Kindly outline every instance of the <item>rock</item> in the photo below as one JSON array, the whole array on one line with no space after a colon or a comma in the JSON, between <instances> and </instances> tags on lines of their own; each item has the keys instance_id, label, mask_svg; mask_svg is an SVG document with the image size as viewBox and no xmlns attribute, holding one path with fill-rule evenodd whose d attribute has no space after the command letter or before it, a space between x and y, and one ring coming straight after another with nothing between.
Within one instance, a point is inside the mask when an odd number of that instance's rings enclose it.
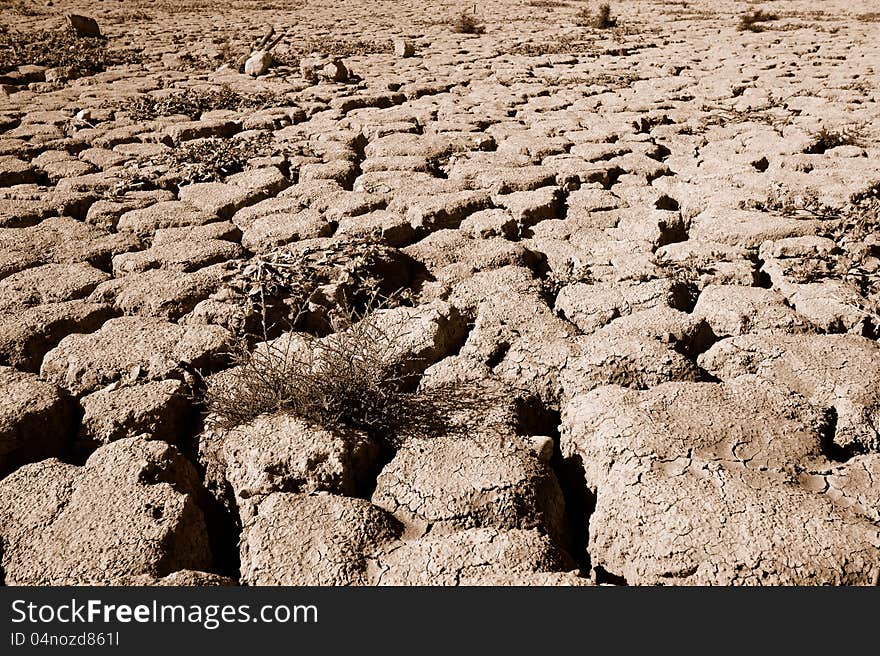
<instances>
[{"instance_id":1,"label":"rock","mask_svg":"<svg viewBox=\"0 0 880 656\"><path fill-rule=\"evenodd\" d=\"M577 282L564 286L557 295L554 307L558 313L573 323L585 334L592 333L618 318L636 312L661 307L666 307L681 310L687 309L687 297L685 288L668 280L654 280L642 282L619 282L587 283Z\"/></svg>"},{"instance_id":2,"label":"rock","mask_svg":"<svg viewBox=\"0 0 880 656\"><path fill-rule=\"evenodd\" d=\"M622 578L629 584L799 585L868 583L880 565L877 526L866 518L837 507L833 500L798 483L797 472L808 463L824 460L823 433L829 426L825 417L799 395L750 375L727 383L668 383L643 392L608 386L574 398L564 407L561 446L563 457L581 464L596 506L589 518L590 559L594 568Z\"/></svg>"},{"instance_id":3,"label":"rock","mask_svg":"<svg viewBox=\"0 0 880 656\"><path fill-rule=\"evenodd\" d=\"M372 501L399 519L406 528L408 537L418 537L430 531L431 535L471 528L492 527L500 529L539 528L564 546L568 543L564 501L560 487L552 471L536 457L529 444L515 437L481 435L470 437L442 437L407 440L378 477Z\"/></svg>"},{"instance_id":4,"label":"rock","mask_svg":"<svg viewBox=\"0 0 880 656\"><path fill-rule=\"evenodd\" d=\"M228 485L233 493L240 516L245 517L267 496L276 492L310 493L320 491L349 496L365 494L378 465L379 448L365 434L354 430L330 430L317 428L289 415L262 415L247 423L230 430L202 436L200 448L203 460L221 486Z\"/></svg>"},{"instance_id":5,"label":"rock","mask_svg":"<svg viewBox=\"0 0 880 656\"><path fill-rule=\"evenodd\" d=\"M118 278L133 273L139 273L159 268L185 272L192 272L214 264L223 263L243 257L245 253L241 247L229 241L216 239L197 239L191 240L183 239L172 241L162 241L145 250L117 255L112 260L114 275Z\"/></svg>"},{"instance_id":6,"label":"rock","mask_svg":"<svg viewBox=\"0 0 880 656\"><path fill-rule=\"evenodd\" d=\"M602 335L653 339L692 359L710 347L717 339L711 327L703 318L662 305L658 305L652 308L637 311L615 319L609 324L593 333L598 336Z\"/></svg>"},{"instance_id":7,"label":"rock","mask_svg":"<svg viewBox=\"0 0 880 656\"><path fill-rule=\"evenodd\" d=\"M69 335L45 356L41 369L41 376L67 389L77 396L93 391L124 378L154 380L166 378L182 378L185 370L208 370L225 362L230 348L229 333L218 326L181 326L160 320L132 317L120 317L106 322L97 332L86 335Z\"/></svg>"},{"instance_id":8,"label":"rock","mask_svg":"<svg viewBox=\"0 0 880 656\"><path fill-rule=\"evenodd\" d=\"M229 177L225 183L217 182L196 183L182 187L179 192L180 200L197 208L206 214L217 216L224 220L229 219L238 211L246 206L254 204L276 194L290 184L286 177L275 166L265 168L247 170Z\"/></svg>"},{"instance_id":9,"label":"rock","mask_svg":"<svg viewBox=\"0 0 880 656\"><path fill-rule=\"evenodd\" d=\"M695 363L659 340L641 335L634 335L609 333L584 336L573 340L572 348L566 362L559 375L563 397L568 398L603 385L617 385L639 389L647 389L668 381L698 381L704 379L704 374Z\"/></svg>"},{"instance_id":10,"label":"rock","mask_svg":"<svg viewBox=\"0 0 880 656\"><path fill-rule=\"evenodd\" d=\"M23 370L35 372L39 371L44 355L57 346L63 338L73 333L86 333L95 331L116 314L110 305L79 300L61 302L51 302L29 307L12 307L0 317L0 363L6 363Z\"/></svg>"},{"instance_id":11,"label":"rock","mask_svg":"<svg viewBox=\"0 0 880 656\"><path fill-rule=\"evenodd\" d=\"M415 53L415 48L412 42L403 38L395 38L393 41L394 55L402 58L412 57Z\"/></svg>"},{"instance_id":12,"label":"rock","mask_svg":"<svg viewBox=\"0 0 880 656\"><path fill-rule=\"evenodd\" d=\"M561 202L561 195L558 187L543 187L535 190L519 191L506 194L493 195L492 202L497 207L507 210L514 218L521 230L531 227L542 221L557 218L560 212Z\"/></svg>"},{"instance_id":13,"label":"rock","mask_svg":"<svg viewBox=\"0 0 880 656\"><path fill-rule=\"evenodd\" d=\"M89 264L51 264L25 269L0 281L0 307L24 306L73 300L87 297L96 286L110 278L108 274L90 265Z\"/></svg>"},{"instance_id":14,"label":"rock","mask_svg":"<svg viewBox=\"0 0 880 656\"><path fill-rule=\"evenodd\" d=\"M717 336L735 336L755 332L792 333L803 333L812 332L816 329L788 304L784 296L778 292L762 288L731 285L707 285L701 292L693 311L694 316L705 318Z\"/></svg>"},{"instance_id":15,"label":"rock","mask_svg":"<svg viewBox=\"0 0 880 656\"><path fill-rule=\"evenodd\" d=\"M750 248L756 248L766 241L816 234L822 230L821 221L779 216L756 211L712 207L703 211L693 219L689 235L692 240L718 242L729 245Z\"/></svg>"},{"instance_id":16,"label":"rock","mask_svg":"<svg viewBox=\"0 0 880 656\"><path fill-rule=\"evenodd\" d=\"M728 381L747 374L755 374L761 378L783 385L804 396L819 407L833 410L836 420L832 432L834 445L846 454L880 451L880 425L876 419L880 414L880 346L876 341L852 335L756 335L751 334L721 340L699 358L700 365L722 380Z\"/></svg>"},{"instance_id":17,"label":"rock","mask_svg":"<svg viewBox=\"0 0 880 656\"><path fill-rule=\"evenodd\" d=\"M323 65L318 74L321 79L333 82L345 82L349 76L349 71L343 63L341 59L335 58Z\"/></svg>"},{"instance_id":18,"label":"rock","mask_svg":"<svg viewBox=\"0 0 880 656\"><path fill-rule=\"evenodd\" d=\"M265 74L273 63L273 59L270 52L263 50L259 50L252 53L245 62L244 67L244 73L253 77L257 77Z\"/></svg>"},{"instance_id":19,"label":"rock","mask_svg":"<svg viewBox=\"0 0 880 656\"><path fill-rule=\"evenodd\" d=\"M96 20L92 18L80 15L72 14L67 14L66 18L70 26L74 31L78 37L102 37L100 29Z\"/></svg>"},{"instance_id":20,"label":"rock","mask_svg":"<svg viewBox=\"0 0 880 656\"><path fill-rule=\"evenodd\" d=\"M444 228L456 228L470 215L489 207L490 201L488 194L480 191L461 191L447 193L433 194L429 196L415 195L397 199L389 205L389 210L398 211L405 215L415 229L430 232Z\"/></svg>"},{"instance_id":21,"label":"rock","mask_svg":"<svg viewBox=\"0 0 880 656\"><path fill-rule=\"evenodd\" d=\"M49 217L33 227L0 229L0 279L31 266L54 263L59 264L88 263L103 270L107 269L112 256L140 248L142 243L134 234L113 233L88 225L68 216Z\"/></svg>"},{"instance_id":22,"label":"rock","mask_svg":"<svg viewBox=\"0 0 880 656\"><path fill-rule=\"evenodd\" d=\"M379 310L371 320L377 336L377 340L387 340L387 361L399 363L401 376L406 376L422 372L430 366L451 354L461 346L466 332L465 320L455 307L441 301L435 302L413 308L403 306L391 309Z\"/></svg>"},{"instance_id":23,"label":"rock","mask_svg":"<svg viewBox=\"0 0 880 656\"><path fill-rule=\"evenodd\" d=\"M105 445L117 440L138 436L148 439L159 439L177 445L188 435L187 421L192 418L192 409L185 384L178 380L164 380L123 387L111 386L83 397L80 402L84 412L77 439L78 446L90 449Z\"/></svg>"},{"instance_id":24,"label":"rock","mask_svg":"<svg viewBox=\"0 0 880 656\"><path fill-rule=\"evenodd\" d=\"M487 366L504 382L517 389L526 390L549 404L557 403L561 393L559 374L573 352L572 338L576 333L574 327L554 314L542 299L540 287L530 271L522 267L508 266L472 275L456 284L448 300L466 316L475 316L474 325L459 355L472 363Z\"/></svg>"},{"instance_id":25,"label":"rock","mask_svg":"<svg viewBox=\"0 0 880 656\"><path fill-rule=\"evenodd\" d=\"M44 74L45 82L48 83L56 83L63 82L68 78L63 68L47 68Z\"/></svg>"},{"instance_id":26,"label":"rock","mask_svg":"<svg viewBox=\"0 0 880 656\"><path fill-rule=\"evenodd\" d=\"M26 162L15 157L5 156L0 156L0 188L26 184L32 184L37 182L37 176L32 166Z\"/></svg>"},{"instance_id":27,"label":"rock","mask_svg":"<svg viewBox=\"0 0 880 656\"><path fill-rule=\"evenodd\" d=\"M527 577L539 573L568 571L576 567L570 557L547 537L536 530L501 530L494 528L476 528L449 534L435 535L431 534L414 541L394 543L370 559L369 568L372 581L377 585L470 585L500 577Z\"/></svg>"},{"instance_id":28,"label":"rock","mask_svg":"<svg viewBox=\"0 0 880 656\"><path fill-rule=\"evenodd\" d=\"M519 224L512 214L505 210L491 209L477 212L464 219L460 225L461 231L475 238L485 239L489 237L500 236L510 239L518 235L519 231Z\"/></svg>"},{"instance_id":29,"label":"rock","mask_svg":"<svg viewBox=\"0 0 880 656\"><path fill-rule=\"evenodd\" d=\"M0 387L3 391L3 397L0 403L0 478L22 465L46 458L59 457L67 453L77 418L76 404L64 391L49 383L39 380L35 375L17 371L8 367L0 367Z\"/></svg>"},{"instance_id":30,"label":"rock","mask_svg":"<svg viewBox=\"0 0 880 656\"><path fill-rule=\"evenodd\" d=\"M0 539L3 545L2 564L6 585L117 585L141 574L160 578L182 569L211 570L212 560L204 518L196 500L201 489L196 471L174 448L162 442L131 438L113 443L96 451L81 468L52 459L28 465L0 481Z\"/></svg>"},{"instance_id":31,"label":"rock","mask_svg":"<svg viewBox=\"0 0 880 656\"><path fill-rule=\"evenodd\" d=\"M157 577L145 574L133 577L124 581L121 585L142 586L168 586L177 587L190 586L194 587L217 586L235 586L236 582L230 578L208 572L183 569L161 577ZM559 585L568 585L569 583L563 582Z\"/></svg>"},{"instance_id":32,"label":"rock","mask_svg":"<svg viewBox=\"0 0 880 656\"><path fill-rule=\"evenodd\" d=\"M313 495L282 493L270 494L260 505L259 513L243 522L241 538L241 582L248 585L363 585L369 583L366 559L399 535L400 529L396 521L382 510L364 500L321 493Z\"/></svg>"},{"instance_id":33,"label":"rock","mask_svg":"<svg viewBox=\"0 0 880 656\"><path fill-rule=\"evenodd\" d=\"M290 213L282 213L272 212L258 218L243 230L242 246L253 252L264 252L289 243L303 240L330 236L333 232L333 224L321 213L309 209ZM236 213L233 217L233 221L237 222L240 214L257 206L252 206ZM262 203L270 202L277 199L271 199Z\"/></svg>"}]
</instances>

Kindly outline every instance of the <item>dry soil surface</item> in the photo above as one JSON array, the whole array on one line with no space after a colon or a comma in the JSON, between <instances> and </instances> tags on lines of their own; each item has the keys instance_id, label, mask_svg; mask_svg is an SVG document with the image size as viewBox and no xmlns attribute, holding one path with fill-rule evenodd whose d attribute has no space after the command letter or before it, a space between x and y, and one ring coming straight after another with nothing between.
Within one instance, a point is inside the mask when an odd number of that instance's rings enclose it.
<instances>
[{"instance_id":1,"label":"dry soil surface","mask_svg":"<svg viewBox=\"0 0 880 656\"><path fill-rule=\"evenodd\" d=\"M869 0L747 2L630 0L612 4L617 27L578 26L583 1L498 0L476 3L483 34L457 34L449 25L472 2L356 1L264 1L3 2L2 24L17 33L63 26L65 12L96 18L114 60L102 71L84 75L23 61L0 73L0 580L15 584L557 585L626 584L876 584L880 575L880 90L880 18ZM383 441L369 431L318 426L290 414L264 414L231 428L204 422L203 381L230 371L230 355L264 311L282 312L306 286L310 320L296 330L317 332L342 296L364 291L403 291L378 318L407 336L394 351L422 392L478 385L487 396L457 410L457 431L426 437L415 426ZM269 25L284 35L269 71L257 77L238 72L238 62ZM777 15L754 31L737 29L741 15L758 7ZM271 325L268 337L299 349L309 341Z\"/></svg>"}]
</instances>

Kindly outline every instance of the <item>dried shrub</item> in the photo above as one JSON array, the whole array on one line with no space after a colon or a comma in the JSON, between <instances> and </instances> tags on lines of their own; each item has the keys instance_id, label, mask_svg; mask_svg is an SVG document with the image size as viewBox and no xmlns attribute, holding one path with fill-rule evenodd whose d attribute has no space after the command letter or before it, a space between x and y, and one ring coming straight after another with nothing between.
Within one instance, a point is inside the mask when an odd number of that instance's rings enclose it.
<instances>
[{"instance_id":1,"label":"dried shrub","mask_svg":"<svg viewBox=\"0 0 880 656\"><path fill-rule=\"evenodd\" d=\"M760 23L774 21L779 19L778 15L758 9L742 14L739 21L737 30L741 31L762 32L766 27Z\"/></svg>"},{"instance_id":2,"label":"dried shrub","mask_svg":"<svg viewBox=\"0 0 880 656\"><path fill-rule=\"evenodd\" d=\"M108 66L121 62L118 55L113 55L108 50L105 38L78 37L69 29L51 30L38 30L25 32L5 29L0 31L0 73L16 69L20 66L29 64L61 69L66 77L70 79L104 71Z\"/></svg>"},{"instance_id":3,"label":"dried shrub","mask_svg":"<svg viewBox=\"0 0 880 656\"><path fill-rule=\"evenodd\" d=\"M459 383L438 386L427 390L419 389L417 377L411 374L414 363L403 354L400 346L405 336L404 327L390 328L381 320L380 307L371 306L362 314L350 311L334 324L334 332L322 339L306 333L291 333L277 340L260 344L251 353L243 341L234 356L235 367L206 381L205 404L208 424L213 428L228 430L266 413L287 413L321 428L347 427L363 431L379 442L394 445L404 436L431 436L464 430L457 418L464 409L485 407L486 400L478 386Z\"/></svg>"},{"instance_id":4,"label":"dried shrub","mask_svg":"<svg viewBox=\"0 0 880 656\"><path fill-rule=\"evenodd\" d=\"M365 313L373 298L383 297L385 307L409 302L407 294L400 291L406 281L396 279L390 272L402 257L399 251L365 238L351 237L317 242L286 245L257 256L241 266L229 283L230 290L245 303L248 315L258 319L264 336L275 334L282 328L306 331L323 336L332 331L333 322L341 319L335 315L338 302L343 298L347 307L358 313Z\"/></svg>"},{"instance_id":5,"label":"dried shrub","mask_svg":"<svg viewBox=\"0 0 880 656\"><path fill-rule=\"evenodd\" d=\"M802 151L806 154L822 154L827 150L840 146L849 145L864 147L866 143L863 127L859 126L850 126L837 130L829 130L824 127L810 135L811 137L810 145Z\"/></svg>"},{"instance_id":6,"label":"dried shrub","mask_svg":"<svg viewBox=\"0 0 880 656\"><path fill-rule=\"evenodd\" d=\"M576 14L575 19L576 26L585 27L592 27L598 29L608 29L617 26L617 19L611 15L611 7L607 4L601 4L594 13L585 8Z\"/></svg>"},{"instance_id":7,"label":"dried shrub","mask_svg":"<svg viewBox=\"0 0 880 656\"><path fill-rule=\"evenodd\" d=\"M764 199L750 199L739 203L740 209L748 209L791 218L814 218L832 220L838 218L840 212L840 208L831 207L821 201L817 190L810 188L799 191L794 191L780 183L774 184Z\"/></svg>"},{"instance_id":8,"label":"dried shrub","mask_svg":"<svg viewBox=\"0 0 880 656\"><path fill-rule=\"evenodd\" d=\"M223 181L229 176L245 170L251 160L273 156L279 152L279 147L267 133L247 138L232 138L228 139L213 137L187 141L167 152L155 157L141 157L129 164L122 189L118 193L134 190L165 189L175 190L182 186L199 182Z\"/></svg>"},{"instance_id":9,"label":"dried shrub","mask_svg":"<svg viewBox=\"0 0 880 656\"><path fill-rule=\"evenodd\" d=\"M272 92L250 93L241 93L224 84L215 88L187 88L161 96L146 94L127 99L117 108L127 113L135 121L145 121L176 114L185 115L195 120L206 112L224 109L228 110L259 109L290 104L291 100L287 95Z\"/></svg>"},{"instance_id":10,"label":"dried shrub","mask_svg":"<svg viewBox=\"0 0 880 656\"><path fill-rule=\"evenodd\" d=\"M485 33L485 28L473 15L463 12L451 21L450 28L452 32L463 34L472 34L477 35Z\"/></svg>"},{"instance_id":11,"label":"dried shrub","mask_svg":"<svg viewBox=\"0 0 880 656\"><path fill-rule=\"evenodd\" d=\"M837 279L852 283L865 297L880 294L880 240L877 236L880 232L880 181L875 181L862 190L851 195L846 203L838 207L832 207L819 200L819 192L814 189L794 191L780 184L773 188L767 198L759 201L752 200L741 203L741 207L793 218L821 219L827 222L827 228L822 235L832 239L838 247L834 253L821 262L809 262L799 268L797 264L789 263L787 273L799 282L814 282L825 279Z\"/></svg>"}]
</instances>

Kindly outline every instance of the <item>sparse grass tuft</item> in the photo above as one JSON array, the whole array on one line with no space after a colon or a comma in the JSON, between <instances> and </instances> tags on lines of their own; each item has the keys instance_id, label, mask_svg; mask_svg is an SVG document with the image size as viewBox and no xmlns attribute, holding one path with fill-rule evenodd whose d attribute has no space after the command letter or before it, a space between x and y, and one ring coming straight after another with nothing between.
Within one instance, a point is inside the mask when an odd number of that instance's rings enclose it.
<instances>
[{"instance_id":1,"label":"sparse grass tuft","mask_svg":"<svg viewBox=\"0 0 880 656\"><path fill-rule=\"evenodd\" d=\"M243 264L229 283L231 290L245 302L249 315L258 319L265 339L270 335L277 335L281 328L306 331L318 335L327 335L332 329L337 299L344 298L353 312L365 313L373 298L385 298L384 306L405 302L408 296L399 289L406 283L388 272L396 269L400 258L399 252L367 238L335 238L329 243L301 244L280 246ZM258 326L251 326L252 333Z\"/></svg>"},{"instance_id":2,"label":"sparse grass tuft","mask_svg":"<svg viewBox=\"0 0 880 656\"><path fill-rule=\"evenodd\" d=\"M738 31L744 31L759 32L764 31L765 26L760 23L774 21L779 19L778 15L758 9L748 12L740 16L740 20L738 26Z\"/></svg>"},{"instance_id":3,"label":"sparse grass tuft","mask_svg":"<svg viewBox=\"0 0 880 656\"><path fill-rule=\"evenodd\" d=\"M472 34L477 35L485 33L485 27L473 15L463 12L450 22L450 27L453 32L463 34Z\"/></svg>"},{"instance_id":4,"label":"sparse grass tuft","mask_svg":"<svg viewBox=\"0 0 880 656\"><path fill-rule=\"evenodd\" d=\"M611 15L611 7L607 4L601 4L594 13L585 8L580 11L575 17L575 24L581 27L592 27L598 29L608 29L617 26L617 19Z\"/></svg>"},{"instance_id":5,"label":"sparse grass tuft","mask_svg":"<svg viewBox=\"0 0 880 656\"><path fill-rule=\"evenodd\" d=\"M821 201L819 191L809 188L797 191L780 184L776 185L764 200L751 200L741 203L741 207L792 218L821 219L828 227L821 236L826 236L834 241L838 248L828 257L819 262L808 262L802 266L797 261L788 262L786 275L790 275L800 283L815 282L826 279L838 279L853 284L865 297L876 297L880 292L880 241L876 238L880 230L880 181L874 181L858 192L852 194L843 206L831 206ZM880 319L872 309L858 308L871 315L874 326L880 326Z\"/></svg>"}]
</instances>

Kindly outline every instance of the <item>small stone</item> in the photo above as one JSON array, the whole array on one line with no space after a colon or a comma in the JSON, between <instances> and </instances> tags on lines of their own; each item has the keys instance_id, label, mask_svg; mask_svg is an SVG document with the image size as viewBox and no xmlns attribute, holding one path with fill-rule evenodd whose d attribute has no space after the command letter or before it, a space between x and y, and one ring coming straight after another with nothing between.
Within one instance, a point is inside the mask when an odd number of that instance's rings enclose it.
<instances>
[{"instance_id":1,"label":"small stone","mask_svg":"<svg viewBox=\"0 0 880 656\"><path fill-rule=\"evenodd\" d=\"M320 72L320 77L333 82L342 82L348 80L349 73L347 69L340 59L334 59L323 66Z\"/></svg>"},{"instance_id":2,"label":"small stone","mask_svg":"<svg viewBox=\"0 0 880 656\"><path fill-rule=\"evenodd\" d=\"M64 81L65 77L63 69L59 68L50 68L45 71L45 80L47 83L60 82Z\"/></svg>"},{"instance_id":3,"label":"small stone","mask_svg":"<svg viewBox=\"0 0 880 656\"><path fill-rule=\"evenodd\" d=\"M246 61L244 65L244 70L245 74L255 77L265 74L268 70L272 63L272 56L269 51L259 50L252 53L250 57Z\"/></svg>"},{"instance_id":4,"label":"small stone","mask_svg":"<svg viewBox=\"0 0 880 656\"><path fill-rule=\"evenodd\" d=\"M101 32L98 24L96 20L92 18L80 15L72 14L68 14L66 17L71 27L75 32L78 37L101 37Z\"/></svg>"},{"instance_id":5,"label":"small stone","mask_svg":"<svg viewBox=\"0 0 880 656\"><path fill-rule=\"evenodd\" d=\"M414 56L415 50L412 42L406 39L401 38L393 39L394 52L395 56L405 58Z\"/></svg>"},{"instance_id":6,"label":"small stone","mask_svg":"<svg viewBox=\"0 0 880 656\"><path fill-rule=\"evenodd\" d=\"M552 458L554 449L554 441L552 437L546 436L531 436L530 439L533 448L538 457L541 461L549 463Z\"/></svg>"}]
</instances>

